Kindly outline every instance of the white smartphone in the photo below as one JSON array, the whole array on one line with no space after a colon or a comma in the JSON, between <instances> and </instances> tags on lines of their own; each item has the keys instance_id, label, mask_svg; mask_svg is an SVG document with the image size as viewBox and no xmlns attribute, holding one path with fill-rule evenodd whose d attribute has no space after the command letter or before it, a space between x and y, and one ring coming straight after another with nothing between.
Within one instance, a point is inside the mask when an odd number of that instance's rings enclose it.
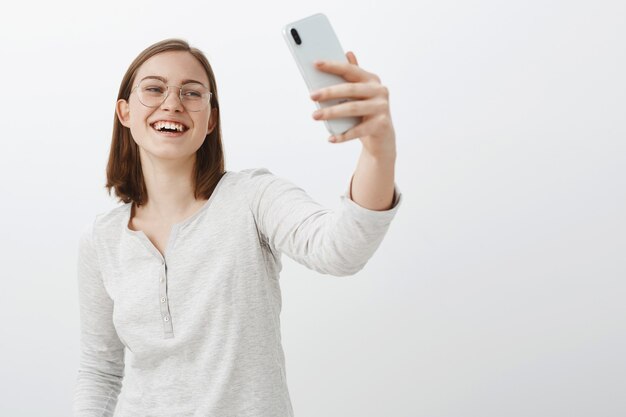
<instances>
[{"instance_id":1,"label":"white smartphone","mask_svg":"<svg viewBox=\"0 0 626 417\"><path fill-rule=\"evenodd\" d=\"M349 62L327 17L322 12L283 26L283 36L302 75L310 93L324 87L348 82L339 75L323 72L314 67L315 60L329 60ZM360 123L361 117L345 117L324 120L327 130L333 134L341 134ZM351 100L349 99L334 99L321 102L315 102L317 108L324 108Z\"/></svg>"}]
</instances>

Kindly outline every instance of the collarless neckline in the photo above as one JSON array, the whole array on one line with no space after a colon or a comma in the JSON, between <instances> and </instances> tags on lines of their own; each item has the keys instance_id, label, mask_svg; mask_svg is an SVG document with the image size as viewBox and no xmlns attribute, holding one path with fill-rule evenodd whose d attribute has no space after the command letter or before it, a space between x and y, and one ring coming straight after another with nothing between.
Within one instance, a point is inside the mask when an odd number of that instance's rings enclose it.
<instances>
[{"instance_id":1,"label":"collarless neckline","mask_svg":"<svg viewBox=\"0 0 626 417\"><path fill-rule=\"evenodd\" d=\"M177 229L189 223L195 219L210 206L226 176L229 174L229 171L225 171L216 185L213 191L210 196L200 208L195 213L183 220L179 222L172 224L172 230ZM145 233L141 230L134 230L130 229L129 225L130 219L132 212L132 208L133 202L128 202L126 206L124 218L124 227L126 231L131 234L142 235Z\"/></svg>"}]
</instances>

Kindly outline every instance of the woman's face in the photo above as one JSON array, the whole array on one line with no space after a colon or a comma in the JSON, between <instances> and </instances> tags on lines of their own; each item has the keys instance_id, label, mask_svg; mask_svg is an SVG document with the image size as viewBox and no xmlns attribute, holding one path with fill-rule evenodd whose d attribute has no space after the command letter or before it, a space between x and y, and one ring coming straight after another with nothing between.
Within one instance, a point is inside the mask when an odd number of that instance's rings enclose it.
<instances>
[{"instance_id":1,"label":"woman's face","mask_svg":"<svg viewBox=\"0 0 626 417\"><path fill-rule=\"evenodd\" d=\"M216 110L211 111L210 105L206 105L202 110L193 112L187 111L180 100L179 89L175 87L169 87L169 94L163 103L157 107L147 107L140 102L136 90L131 93L128 101L122 99L117 102L116 112L121 123L130 129L134 140L141 149L142 157L149 156L150 158L171 159L187 158L194 155L205 139L206 135L212 131L216 123ZM168 51L153 56L143 63L138 70L133 83L133 88L145 77L160 77L168 86L181 86L189 80L195 80L208 87L209 83L208 77L202 65L188 51ZM172 122L182 125L182 132L173 133L158 131L165 125L157 122Z\"/></svg>"}]
</instances>

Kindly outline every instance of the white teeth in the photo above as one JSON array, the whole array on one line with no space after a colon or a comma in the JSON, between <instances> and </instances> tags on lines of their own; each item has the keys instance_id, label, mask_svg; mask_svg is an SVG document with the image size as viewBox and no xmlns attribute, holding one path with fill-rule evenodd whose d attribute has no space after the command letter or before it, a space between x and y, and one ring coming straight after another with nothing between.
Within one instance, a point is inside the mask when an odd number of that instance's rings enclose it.
<instances>
[{"instance_id":1,"label":"white teeth","mask_svg":"<svg viewBox=\"0 0 626 417\"><path fill-rule=\"evenodd\" d=\"M159 130L165 128L172 130L175 129L178 131L182 132L186 129L185 128L182 124L173 122L158 121L154 123L153 122L153 127L157 130Z\"/></svg>"}]
</instances>

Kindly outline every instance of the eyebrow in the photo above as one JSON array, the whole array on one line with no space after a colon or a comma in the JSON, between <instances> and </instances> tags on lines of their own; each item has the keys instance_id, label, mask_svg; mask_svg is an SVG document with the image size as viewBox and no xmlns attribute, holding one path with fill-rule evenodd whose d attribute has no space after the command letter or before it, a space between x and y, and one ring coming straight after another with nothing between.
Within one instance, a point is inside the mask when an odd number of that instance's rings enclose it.
<instances>
[{"instance_id":1,"label":"eyebrow","mask_svg":"<svg viewBox=\"0 0 626 417\"><path fill-rule=\"evenodd\" d=\"M157 79L165 83L167 83L167 79L163 77L151 75L152 76L147 76L142 78L140 81L142 81L146 79ZM190 79L186 79L182 81L181 85L183 85L189 83L198 83L206 87L202 82L196 80Z\"/></svg>"}]
</instances>

